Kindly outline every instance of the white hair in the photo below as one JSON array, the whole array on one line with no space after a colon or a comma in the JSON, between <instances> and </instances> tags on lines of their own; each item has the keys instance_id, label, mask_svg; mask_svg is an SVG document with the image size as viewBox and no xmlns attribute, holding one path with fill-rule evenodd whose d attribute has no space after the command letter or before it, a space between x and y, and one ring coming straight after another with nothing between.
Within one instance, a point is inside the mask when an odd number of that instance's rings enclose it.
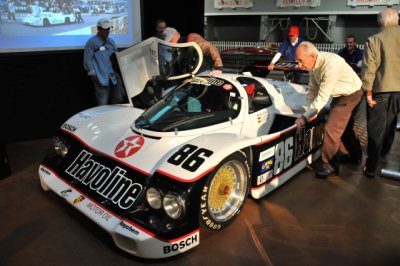
<instances>
[{"instance_id":1,"label":"white hair","mask_svg":"<svg viewBox=\"0 0 400 266\"><path fill-rule=\"evenodd\" d=\"M164 37L165 35L164 39L165 41L170 42L172 38L177 31L176 29L171 27L168 27L163 31Z\"/></svg>"},{"instance_id":2,"label":"white hair","mask_svg":"<svg viewBox=\"0 0 400 266\"><path fill-rule=\"evenodd\" d=\"M301 47L303 47L304 51L306 55L306 56L310 56L312 54L316 54L318 53L318 49L310 42L306 41L304 41L300 43L297 49Z\"/></svg>"},{"instance_id":3,"label":"white hair","mask_svg":"<svg viewBox=\"0 0 400 266\"><path fill-rule=\"evenodd\" d=\"M384 27L389 26L393 26L398 25L399 17L398 11L396 9L392 8L385 8L385 9L381 11L378 15L378 22L380 26Z\"/></svg>"}]
</instances>

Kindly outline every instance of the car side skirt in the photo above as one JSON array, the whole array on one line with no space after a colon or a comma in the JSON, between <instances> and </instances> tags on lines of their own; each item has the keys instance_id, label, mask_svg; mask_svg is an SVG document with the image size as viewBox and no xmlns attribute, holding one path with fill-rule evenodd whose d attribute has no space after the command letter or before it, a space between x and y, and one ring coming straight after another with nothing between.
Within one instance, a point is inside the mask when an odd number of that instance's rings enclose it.
<instances>
[{"instance_id":1,"label":"car side skirt","mask_svg":"<svg viewBox=\"0 0 400 266\"><path fill-rule=\"evenodd\" d=\"M300 161L282 174L275 176L262 185L261 186L253 187L251 189L251 196L256 199L259 199L282 185L303 169L308 165L319 158L321 154L321 149L319 149L314 152L309 154L307 157Z\"/></svg>"}]
</instances>

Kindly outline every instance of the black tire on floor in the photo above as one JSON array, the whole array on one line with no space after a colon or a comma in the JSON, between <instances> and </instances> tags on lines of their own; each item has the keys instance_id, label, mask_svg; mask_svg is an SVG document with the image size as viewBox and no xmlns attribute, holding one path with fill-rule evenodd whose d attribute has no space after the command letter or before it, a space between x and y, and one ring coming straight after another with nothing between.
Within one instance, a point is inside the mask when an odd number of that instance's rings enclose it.
<instances>
[{"instance_id":1,"label":"black tire on floor","mask_svg":"<svg viewBox=\"0 0 400 266\"><path fill-rule=\"evenodd\" d=\"M202 226L211 230L221 230L230 224L238 215L248 195L250 186L250 169L248 161L245 155L240 152L236 152L223 160L210 175L202 191L200 203L200 222Z\"/></svg>"}]
</instances>

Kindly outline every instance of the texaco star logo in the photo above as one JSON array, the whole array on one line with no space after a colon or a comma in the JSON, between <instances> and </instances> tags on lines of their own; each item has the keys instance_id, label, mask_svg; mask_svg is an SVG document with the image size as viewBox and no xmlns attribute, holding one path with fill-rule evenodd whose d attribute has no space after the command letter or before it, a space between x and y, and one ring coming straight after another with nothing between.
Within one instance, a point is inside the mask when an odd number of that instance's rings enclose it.
<instances>
[{"instance_id":1,"label":"texaco star logo","mask_svg":"<svg viewBox=\"0 0 400 266\"><path fill-rule=\"evenodd\" d=\"M131 136L126 138L119 143L116 147L114 152L117 157L120 158L125 158L130 156L134 154L138 151L140 150L144 143L144 138L141 136L136 136L138 135L134 136Z\"/></svg>"},{"instance_id":2,"label":"texaco star logo","mask_svg":"<svg viewBox=\"0 0 400 266\"><path fill-rule=\"evenodd\" d=\"M223 89L228 90L232 90L233 86L230 84L224 84L223 87Z\"/></svg>"}]
</instances>

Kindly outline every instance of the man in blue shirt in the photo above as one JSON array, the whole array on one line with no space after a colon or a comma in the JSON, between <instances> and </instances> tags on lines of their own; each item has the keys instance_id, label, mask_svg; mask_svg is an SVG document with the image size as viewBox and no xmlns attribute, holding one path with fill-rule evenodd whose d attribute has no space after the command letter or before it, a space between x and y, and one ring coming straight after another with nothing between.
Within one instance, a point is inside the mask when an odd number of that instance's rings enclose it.
<instances>
[{"instance_id":1,"label":"man in blue shirt","mask_svg":"<svg viewBox=\"0 0 400 266\"><path fill-rule=\"evenodd\" d=\"M356 47L356 39L354 35L348 35L346 39L345 47L338 52L338 56L339 55L344 58L347 63L351 66L356 73L360 73L362 62L363 53L362 50Z\"/></svg>"},{"instance_id":2,"label":"man in blue shirt","mask_svg":"<svg viewBox=\"0 0 400 266\"><path fill-rule=\"evenodd\" d=\"M97 23L97 34L89 39L85 45L84 54L84 66L92 80L94 85L96 98L98 105L115 104L123 102L123 90L120 78L114 71L110 57L115 52L117 52L117 47L114 40L109 37L111 26L111 24L109 20L102 18Z\"/></svg>"},{"instance_id":3,"label":"man in blue shirt","mask_svg":"<svg viewBox=\"0 0 400 266\"><path fill-rule=\"evenodd\" d=\"M291 26L289 29L288 35L288 39L283 40L279 46L278 51L272 59L268 68L271 72L274 68L275 63L279 60L282 55L284 56L286 60L291 61L296 61L295 54L295 52L298 46L303 40L299 35L299 28L296 26Z\"/></svg>"}]
</instances>

